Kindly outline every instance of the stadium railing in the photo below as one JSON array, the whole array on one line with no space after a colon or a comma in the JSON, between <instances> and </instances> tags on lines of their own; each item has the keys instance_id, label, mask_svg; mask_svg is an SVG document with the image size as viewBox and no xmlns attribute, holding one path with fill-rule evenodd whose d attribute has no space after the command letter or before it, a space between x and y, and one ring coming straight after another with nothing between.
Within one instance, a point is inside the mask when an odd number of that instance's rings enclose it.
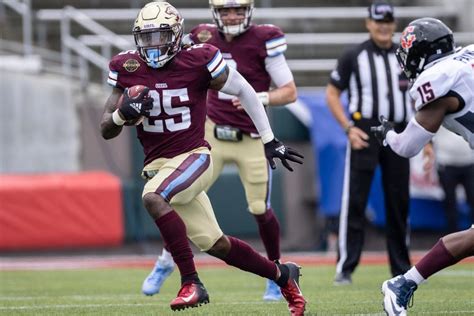
<instances>
[{"instance_id":1,"label":"stadium railing","mask_svg":"<svg viewBox=\"0 0 474 316\"><path fill-rule=\"evenodd\" d=\"M43 9L36 12L36 20L44 22L60 22L61 50L64 73L70 75L72 71L72 52L79 57L79 70L82 84L86 85L89 80L88 62L100 69L105 77L107 73L107 62L116 49L125 50L134 48L132 35L118 35L101 24L113 21L131 21L136 17L137 9L76 9L72 7L66 7L62 9ZM362 19L366 17L367 11L366 7L308 7L304 8L256 8L255 19L286 21L290 20L313 19L337 20L346 19ZM368 37L366 33L287 33L288 45L345 45L357 43ZM439 6L425 7L421 6L397 7L397 18L414 18L424 16L433 16L441 18L456 18L457 14L455 8L449 9ZM326 73L334 68L337 59L329 58L318 58L296 59L289 58L288 62L291 69L295 72L313 72ZM203 20L211 20L210 10L206 8L183 8L179 10L187 22L196 23ZM76 37L72 36L71 27L72 22L79 24L93 35L81 34ZM457 35L458 41L462 42L472 38L474 33L462 33ZM96 48L100 48L99 53Z\"/></svg>"}]
</instances>

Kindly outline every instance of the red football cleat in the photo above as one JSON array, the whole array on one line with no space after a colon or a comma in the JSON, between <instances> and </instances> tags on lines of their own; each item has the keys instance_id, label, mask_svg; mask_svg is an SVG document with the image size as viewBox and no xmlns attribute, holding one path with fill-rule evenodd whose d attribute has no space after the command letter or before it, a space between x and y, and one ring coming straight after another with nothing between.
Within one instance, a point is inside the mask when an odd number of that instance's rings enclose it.
<instances>
[{"instance_id":1,"label":"red football cleat","mask_svg":"<svg viewBox=\"0 0 474 316\"><path fill-rule=\"evenodd\" d=\"M296 264L292 262L288 262L282 265L289 267L289 278L287 284L283 287L281 287L281 293L288 303L288 306L291 316L303 316L305 309L306 301L299 287L299 281L300 271L301 267Z\"/></svg>"},{"instance_id":2,"label":"red football cleat","mask_svg":"<svg viewBox=\"0 0 474 316\"><path fill-rule=\"evenodd\" d=\"M184 283L178 293L177 297L170 302L170 306L172 310L182 310L190 307L194 308L200 306L200 305L209 303L209 296L206 290L203 285L204 284L198 283Z\"/></svg>"}]
</instances>

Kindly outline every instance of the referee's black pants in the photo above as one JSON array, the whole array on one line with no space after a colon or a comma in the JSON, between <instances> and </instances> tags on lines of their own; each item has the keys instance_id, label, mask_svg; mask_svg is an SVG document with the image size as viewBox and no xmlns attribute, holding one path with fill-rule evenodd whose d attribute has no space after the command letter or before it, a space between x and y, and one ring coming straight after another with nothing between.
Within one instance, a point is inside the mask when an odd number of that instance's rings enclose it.
<instances>
[{"instance_id":1,"label":"referee's black pants","mask_svg":"<svg viewBox=\"0 0 474 316\"><path fill-rule=\"evenodd\" d=\"M391 270L393 276L405 273L411 267L408 248L408 229L409 191L409 160L397 155L388 147L381 146L370 132L370 127L379 125L379 121L363 119L355 122L355 126L359 127L369 135L369 147L359 150L347 149L346 166L340 218L337 273L352 274L359 263L364 241L364 229L367 224L365 214L367 203L372 181L376 167L380 164L382 175L382 182L385 200L386 218L386 243L388 251ZM395 129L399 132L404 129L405 124L399 124Z\"/></svg>"}]
</instances>

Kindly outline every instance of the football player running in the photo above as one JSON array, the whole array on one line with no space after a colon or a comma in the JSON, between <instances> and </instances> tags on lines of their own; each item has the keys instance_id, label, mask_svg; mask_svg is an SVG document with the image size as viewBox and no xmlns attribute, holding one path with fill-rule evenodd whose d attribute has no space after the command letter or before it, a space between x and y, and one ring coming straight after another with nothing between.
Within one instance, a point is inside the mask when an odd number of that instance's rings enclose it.
<instances>
[{"instance_id":1,"label":"football player running","mask_svg":"<svg viewBox=\"0 0 474 316\"><path fill-rule=\"evenodd\" d=\"M452 31L442 22L433 18L422 18L412 21L403 31L400 41L400 47L396 53L400 64L409 79L414 81L409 93L415 102L416 114L403 132L399 134L393 131L390 122L381 116L381 126L371 128L376 136L398 154L405 157L411 157L417 154L433 137L441 125L461 136L474 148L474 44L461 49L456 50ZM467 257L474 255L474 225L469 229L443 236L422 259L406 273L383 282L382 291L384 298L383 305L387 315L406 315L408 304L419 284L435 273Z\"/></svg>"},{"instance_id":2,"label":"football player running","mask_svg":"<svg viewBox=\"0 0 474 316\"><path fill-rule=\"evenodd\" d=\"M148 180L143 188L142 199L145 207L155 222L181 274L181 288L170 304L171 310L179 310L191 307L196 307L209 302L209 296L196 270L188 238L201 250L235 267L275 281L280 287L292 315L303 315L306 303L298 284L300 267L294 263L276 263L260 255L246 243L236 238L224 235L217 222L205 191L212 177L212 162L209 145L204 139L206 114L206 97L208 88L237 96L256 127L263 143L266 157L274 165L273 159L278 158L286 168L290 168L289 161L302 163L302 156L275 139L262 105L255 91L237 71L228 66L217 48L208 44L195 45L186 49L180 49L183 32L183 20L179 12L167 2L151 2L144 6L138 14L133 29L137 50L124 52L113 57L109 65L110 69L108 83L115 87L106 102L100 126L102 135L107 140L120 134L124 124L135 120L141 116L145 117L142 124L136 125L137 135L143 147L145 158L142 175ZM129 99L127 89L135 85L144 85L149 88L136 97ZM117 104L123 94L123 102Z\"/></svg>"},{"instance_id":3,"label":"football player running","mask_svg":"<svg viewBox=\"0 0 474 316\"><path fill-rule=\"evenodd\" d=\"M254 6L254 0L209 0L215 24L201 24L190 31L190 38L197 45L204 43L211 44L219 48L227 64L240 72L255 90L264 106L284 105L295 101L297 93L292 74L283 55L287 47L284 35L278 27L271 25L256 25L251 23ZM250 117L243 109L239 99L234 96L215 90L209 90L207 103L208 107L205 138L212 147L213 174L208 188L217 180L225 164L232 163L238 167L241 181L244 187L249 211L255 218L269 260L277 262L280 258L280 224L270 205L271 189L271 170L265 157L264 148L257 130ZM145 295L152 295L158 293L162 284L173 270L174 264L168 252L164 248L162 254L158 259L153 270L143 283L142 290ZM263 300L273 301L282 299L280 289L272 280L268 280ZM276 88L269 91L271 81L275 82Z\"/></svg>"}]
</instances>

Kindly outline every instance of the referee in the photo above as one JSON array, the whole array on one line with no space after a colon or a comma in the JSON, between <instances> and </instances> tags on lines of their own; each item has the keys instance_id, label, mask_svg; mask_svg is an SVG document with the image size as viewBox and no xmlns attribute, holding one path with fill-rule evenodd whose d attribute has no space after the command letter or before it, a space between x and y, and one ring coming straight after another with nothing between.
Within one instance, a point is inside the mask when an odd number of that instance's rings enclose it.
<instances>
[{"instance_id":1,"label":"referee","mask_svg":"<svg viewBox=\"0 0 474 316\"><path fill-rule=\"evenodd\" d=\"M380 146L375 137L369 137L370 126L379 125L378 116L383 115L396 124L395 130L402 131L412 114L411 105L408 93L408 81L399 66L395 54L396 46L391 40L396 27L393 6L386 2L377 1L369 6L369 15L365 22L371 38L347 51L338 59L337 68L332 72L326 92L327 102L332 113L347 134L350 145L347 150L343 192L339 225L338 258L334 285L352 284L351 276L359 262L364 242L365 211L375 169L380 163L385 200L386 216L386 239L392 276L405 273L410 267L407 239L408 234L407 223L409 203L409 160L396 155L389 147ZM347 118L340 99L341 94L344 90L348 90L350 118Z\"/></svg>"}]
</instances>

